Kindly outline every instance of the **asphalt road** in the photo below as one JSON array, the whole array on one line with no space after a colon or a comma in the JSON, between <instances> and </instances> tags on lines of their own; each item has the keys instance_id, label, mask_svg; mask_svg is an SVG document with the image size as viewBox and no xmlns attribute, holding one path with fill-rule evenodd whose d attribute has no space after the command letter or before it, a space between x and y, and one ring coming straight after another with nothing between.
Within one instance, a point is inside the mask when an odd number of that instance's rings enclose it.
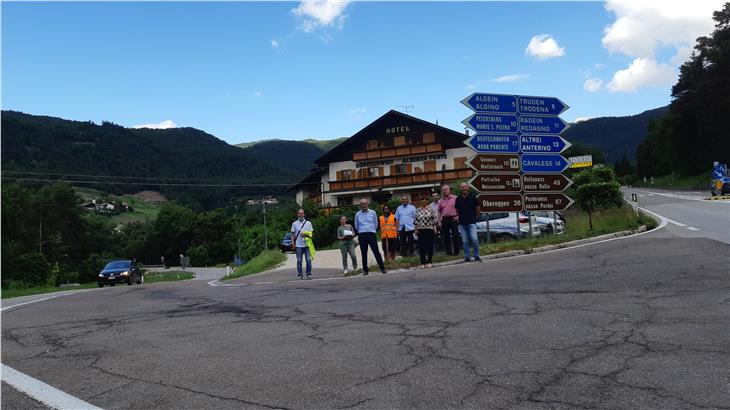
<instances>
[{"instance_id":1,"label":"asphalt road","mask_svg":"<svg viewBox=\"0 0 730 410\"><path fill-rule=\"evenodd\" d=\"M629 200L632 192L637 194L639 206L662 215L670 220L666 230L680 237L693 238L711 238L730 245L730 200L709 201L704 199L709 197L709 192L653 190L638 188L633 189L623 188L624 196Z\"/></svg>"},{"instance_id":2,"label":"asphalt road","mask_svg":"<svg viewBox=\"0 0 730 410\"><path fill-rule=\"evenodd\" d=\"M711 238L679 236L669 227L656 232L555 252L416 271L318 281L280 282L267 284L214 287L202 281L105 288L19 306L2 312L2 363L101 408L584 408L730 408L730 356L730 272L730 245ZM31 407L36 404L3 385L2 408Z\"/></svg>"}]
</instances>

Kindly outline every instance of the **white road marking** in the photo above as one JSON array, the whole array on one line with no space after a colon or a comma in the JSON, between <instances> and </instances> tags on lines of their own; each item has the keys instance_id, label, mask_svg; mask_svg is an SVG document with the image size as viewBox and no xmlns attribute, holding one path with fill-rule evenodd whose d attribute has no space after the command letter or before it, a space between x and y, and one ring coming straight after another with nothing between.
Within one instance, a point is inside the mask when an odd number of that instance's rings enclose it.
<instances>
[{"instance_id":1,"label":"white road marking","mask_svg":"<svg viewBox=\"0 0 730 410\"><path fill-rule=\"evenodd\" d=\"M681 227L686 227L687 225L673 220L665 217L666 220L671 223Z\"/></svg>"},{"instance_id":2,"label":"white road marking","mask_svg":"<svg viewBox=\"0 0 730 410\"><path fill-rule=\"evenodd\" d=\"M69 295L67 294L62 294L60 295L56 295L44 298L38 299L9 306L7 306L0 308L0 312L13 308L29 304L47 300L55 298L62 296Z\"/></svg>"},{"instance_id":3,"label":"white road marking","mask_svg":"<svg viewBox=\"0 0 730 410\"><path fill-rule=\"evenodd\" d=\"M699 229L700 228L690 227L692 226L687 226L686 229L693 231L698 231Z\"/></svg>"},{"instance_id":4,"label":"white road marking","mask_svg":"<svg viewBox=\"0 0 730 410\"><path fill-rule=\"evenodd\" d=\"M101 410L100 408L82 400L61 391L39 380L35 379L2 363L2 380L19 391L48 406L55 409Z\"/></svg>"}]
</instances>

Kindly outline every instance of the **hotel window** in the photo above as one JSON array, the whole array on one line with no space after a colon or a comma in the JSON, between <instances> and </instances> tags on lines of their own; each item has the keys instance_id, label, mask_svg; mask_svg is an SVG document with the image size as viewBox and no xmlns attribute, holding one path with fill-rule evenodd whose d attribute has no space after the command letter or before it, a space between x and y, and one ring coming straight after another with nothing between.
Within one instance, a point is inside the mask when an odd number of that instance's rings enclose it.
<instances>
[{"instance_id":1,"label":"hotel window","mask_svg":"<svg viewBox=\"0 0 730 410\"><path fill-rule=\"evenodd\" d=\"M368 170L367 175L368 173L368 177L379 177L379 168L377 167L369 167Z\"/></svg>"},{"instance_id":2,"label":"hotel window","mask_svg":"<svg viewBox=\"0 0 730 410\"><path fill-rule=\"evenodd\" d=\"M397 146L402 146L406 145L406 140L405 136L398 136L394 138L394 145Z\"/></svg>"},{"instance_id":3,"label":"hotel window","mask_svg":"<svg viewBox=\"0 0 730 410\"><path fill-rule=\"evenodd\" d=\"M466 168L466 167L465 163L467 158L465 157L455 157L454 160L454 169L461 169Z\"/></svg>"},{"instance_id":4,"label":"hotel window","mask_svg":"<svg viewBox=\"0 0 730 410\"><path fill-rule=\"evenodd\" d=\"M436 162L435 160L431 160L429 161L424 161L424 172L435 172L436 170Z\"/></svg>"},{"instance_id":5,"label":"hotel window","mask_svg":"<svg viewBox=\"0 0 730 410\"><path fill-rule=\"evenodd\" d=\"M408 172L408 164L397 164L399 165L395 165L396 176L397 175L406 175Z\"/></svg>"},{"instance_id":6,"label":"hotel window","mask_svg":"<svg viewBox=\"0 0 730 410\"><path fill-rule=\"evenodd\" d=\"M429 132L431 133L424 133L423 136L423 143L426 144L431 144L436 142L435 133Z\"/></svg>"},{"instance_id":7,"label":"hotel window","mask_svg":"<svg viewBox=\"0 0 730 410\"><path fill-rule=\"evenodd\" d=\"M349 206L353 204L353 196L340 196L342 197L337 197L337 205L340 206Z\"/></svg>"},{"instance_id":8,"label":"hotel window","mask_svg":"<svg viewBox=\"0 0 730 410\"><path fill-rule=\"evenodd\" d=\"M369 150L377 149L378 147L378 140L368 140L367 142L366 149Z\"/></svg>"},{"instance_id":9,"label":"hotel window","mask_svg":"<svg viewBox=\"0 0 730 410\"><path fill-rule=\"evenodd\" d=\"M343 170L341 176L342 174L342 179L343 181L352 180L354 176L353 174L354 174L353 170Z\"/></svg>"}]
</instances>

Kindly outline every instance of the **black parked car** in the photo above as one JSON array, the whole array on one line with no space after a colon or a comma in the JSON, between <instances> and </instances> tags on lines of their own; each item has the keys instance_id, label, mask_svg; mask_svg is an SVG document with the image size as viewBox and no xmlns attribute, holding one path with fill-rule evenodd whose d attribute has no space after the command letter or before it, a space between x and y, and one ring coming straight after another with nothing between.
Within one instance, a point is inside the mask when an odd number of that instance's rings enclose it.
<instances>
[{"instance_id":1,"label":"black parked car","mask_svg":"<svg viewBox=\"0 0 730 410\"><path fill-rule=\"evenodd\" d=\"M109 261L98 276L98 286L102 287L106 284L113 286L117 283L125 283L130 286L133 283L141 284L143 280L142 275L136 263L130 260Z\"/></svg>"},{"instance_id":2,"label":"black parked car","mask_svg":"<svg viewBox=\"0 0 730 410\"><path fill-rule=\"evenodd\" d=\"M287 232L284 236L279 246L282 253L293 252L291 245L292 245L292 234L291 232Z\"/></svg>"}]
</instances>

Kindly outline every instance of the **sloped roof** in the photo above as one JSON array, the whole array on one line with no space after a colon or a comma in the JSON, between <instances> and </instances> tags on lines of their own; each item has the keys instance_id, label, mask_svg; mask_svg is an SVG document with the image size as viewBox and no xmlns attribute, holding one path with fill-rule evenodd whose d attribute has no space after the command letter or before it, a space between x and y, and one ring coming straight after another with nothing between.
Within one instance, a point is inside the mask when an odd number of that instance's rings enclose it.
<instances>
[{"instance_id":1,"label":"sloped roof","mask_svg":"<svg viewBox=\"0 0 730 410\"><path fill-rule=\"evenodd\" d=\"M456 148L464 146L463 141L468 137L464 134L438 125L403 113L395 110L390 110L332 149L315 160L315 163L320 166L325 166L329 163L338 161L351 159L352 152L362 149L366 139L373 137L372 133L378 135L382 135L383 130L389 126L403 125L416 126L419 128L427 128L434 131L440 132L445 148Z\"/></svg>"}]
</instances>

